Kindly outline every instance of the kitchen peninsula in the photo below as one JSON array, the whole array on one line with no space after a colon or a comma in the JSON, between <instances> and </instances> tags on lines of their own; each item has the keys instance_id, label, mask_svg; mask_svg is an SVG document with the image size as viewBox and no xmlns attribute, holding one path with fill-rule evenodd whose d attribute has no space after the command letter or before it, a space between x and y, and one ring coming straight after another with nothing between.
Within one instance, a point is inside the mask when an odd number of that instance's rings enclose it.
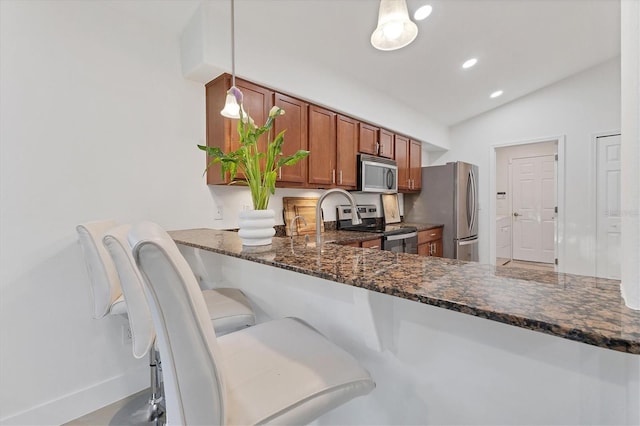
<instances>
[{"instance_id":1,"label":"kitchen peninsula","mask_svg":"<svg viewBox=\"0 0 640 426\"><path fill-rule=\"evenodd\" d=\"M325 241L320 249L303 238L275 238L270 249L261 253L244 249L234 232L203 229L170 232L204 286L239 286L258 306L264 317L299 316L362 360L379 384L372 396L335 412L327 422L352 422L355 418L364 423L445 423L636 424L640 418L640 312L624 307L617 282L573 275L514 269L498 269L489 265L342 246ZM405 404L394 404L400 392Z\"/></svg>"}]
</instances>

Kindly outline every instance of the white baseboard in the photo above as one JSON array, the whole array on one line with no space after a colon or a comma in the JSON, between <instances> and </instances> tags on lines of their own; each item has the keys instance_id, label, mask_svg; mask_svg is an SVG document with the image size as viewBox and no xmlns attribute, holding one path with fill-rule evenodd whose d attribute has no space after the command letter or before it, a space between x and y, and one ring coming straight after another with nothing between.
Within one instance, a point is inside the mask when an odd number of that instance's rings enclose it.
<instances>
[{"instance_id":1,"label":"white baseboard","mask_svg":"<svg viewBox=\"0 0 640 426\"><path fill-rule=\"evenodd\" d=\"M129 370L122 374L80 390L60 397L15 414L0 419L0 425L6 426L23 425L60 425L85 415L140 391L149 386L149 372L147 364L143 366Z\"/></svg>"}]
</instances>

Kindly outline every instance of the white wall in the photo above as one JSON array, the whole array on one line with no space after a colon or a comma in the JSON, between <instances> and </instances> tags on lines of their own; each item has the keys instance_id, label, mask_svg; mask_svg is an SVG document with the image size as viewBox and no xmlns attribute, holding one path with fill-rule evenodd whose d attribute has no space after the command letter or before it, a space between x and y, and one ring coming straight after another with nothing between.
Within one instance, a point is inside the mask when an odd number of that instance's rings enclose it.
<instances>
[{"instance_id":1,"label":"white wall","mask_svg":"<svg viewBox=\"0 0 640 426\"><path fill-rule=\"evenodd\" d=\"M204 142L204 90L201 84L184 80L179 59L178 36L141 26L141 22L124 16L102 2L56 1L31 2L0 1L1 142L0 147L1 276L0 289L0 422L8 424L59 424L148 386L148 368L145 360L133 360L130 347L122 344L120 317L92 321L87 277L76 242L75 224L106 217L126 222L148 218L172 229L199 226L213 226L210 195L202 177L203 155L195 145Z\"/></svg>"},{"instance_id":2,"label":"white wall","mask_svg":"<svg viewBox=\"0 0 640 426\"><path fill-rule=\"evenodd\" d=\"M622 98L622 119L621 150L622 154L621 171L621 194L622 222L623 233L621 245L622 252L626 254L621 266L622 286L621 291L627 305L635 309L640 309L640 247L640 183L640 125L640 3L636 0L623 0L621 6Z\"/></svg>"},{"instance_id":3,"label":"white wall","mask_svg":"<svg viewBox=\"0 0 640 426\"><path fill-rule=\"evenodd\" d=\"M479 165L480 215L480 262L489 263L489 220L489 197L490 179L489 169L492 146L518 142L548 139L559 136L565 136L566 177L564 238L565 258L560 268L565 272L589 275L594 274L595 232L594 162L592 150L592 136L596 133L620 128L620 58L616 58L598 66L549 86L510 103L452 127L450 137L452 149L442 155L430 151L431 164L441 164L448 161L465 161Z\"/></svg>"}]
</instances>

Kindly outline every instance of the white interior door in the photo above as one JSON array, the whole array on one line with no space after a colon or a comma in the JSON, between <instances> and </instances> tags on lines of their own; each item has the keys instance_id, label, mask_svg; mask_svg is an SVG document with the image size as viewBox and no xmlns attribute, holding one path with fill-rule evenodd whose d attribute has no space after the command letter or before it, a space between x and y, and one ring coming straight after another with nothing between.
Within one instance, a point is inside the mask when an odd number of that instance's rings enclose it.
<instances>
[{"instance_id":1,"label":"white interior door","mask_svg":"<svg viewBox=\"0 0 640 426\"><path fill-rule=\"evenodd\" d=\"M620 279L620 249L621 231L620 208L620 135L597 137L597 246L596 275L603 278Z\"/></svg>"},{"instance_id":2,"label":"white interior door","mask_svg":"<svg viewBox=\"0 0 640 426\"><path fill-rule=\"evenodd\" d=\"M555 213L556 201L555 156L551 155L523 158L512 159L512 187L513 195L512 199L513 229L513 258L519 260L547 263L555 263Z\"/></svg>"}]
</instances>

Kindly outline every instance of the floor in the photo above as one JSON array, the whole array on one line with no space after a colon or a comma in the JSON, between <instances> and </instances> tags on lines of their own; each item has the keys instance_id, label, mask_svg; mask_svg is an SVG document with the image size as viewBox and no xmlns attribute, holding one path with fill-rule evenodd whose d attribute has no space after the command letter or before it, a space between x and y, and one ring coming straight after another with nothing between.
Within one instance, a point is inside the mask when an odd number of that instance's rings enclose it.
<instances>
[{"instance_id":1,"label":"floor","mask_svg":"<svg viewBox=\"0 0 640 426\"><path fill-rule=\"evenodd\" d=\"M555 265L545 263L531 262L499 258L496 258L496 266L501 267L515 267L529 269L534 270L549 271L553 272L555 269Z\"/></svg>"},{"instance_id":2,"label":"floor","mask_svg":"<svg viewBox=\"0 0 640 426\"><path fill-rule=\"evenodd\" d=\"M149 389L144 390L135 394L109 405L95 411L65 424L62 426L106 426L110 425L115 426L123 426L130 423L125 421L112 423L112 420L121 418L122 414L121 410L126 409L128 403L131 403L137 399L143 408L149 394ZM152 423L144 423L148 425Z\"/></svg>"}]
</instances>

